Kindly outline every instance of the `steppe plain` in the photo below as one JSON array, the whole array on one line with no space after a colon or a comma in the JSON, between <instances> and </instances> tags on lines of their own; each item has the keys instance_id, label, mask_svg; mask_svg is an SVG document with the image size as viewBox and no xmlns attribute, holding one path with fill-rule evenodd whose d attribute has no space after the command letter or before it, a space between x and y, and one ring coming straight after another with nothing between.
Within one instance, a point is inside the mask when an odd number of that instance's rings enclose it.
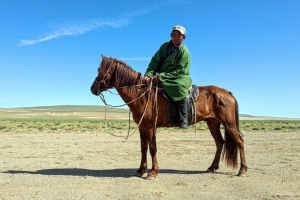
<instances>
[{"instance_id":1,"label":"steppe plain","mask_svg":"<svg viewBox=\"0 0 300 200\"><path fill-rule=\"evenodd\" d=\"M300 199L300 119L285 119L279 118L257 117L242 115L240 119L241 130L244 135L247 163L249 167L247 177L237 177L238 169L227 168L221 160L219 172L213 173L206 173L206 169L210 166L214 156L215 148L214 142L203 121L183 131L173 128L166 129L160 128L157 133L159 173L156 179L151 181L133 176L139 166L140 158L140 150L139 137L135 123L130 123L130 137L126 138L128 134L128 110L110 109L105 113L103 107L69 106L56 106L54 107L45 107L10 109L0 109L0 199ZM151 168L150 154L148 168Z\"/></svg>"}]
</instances>

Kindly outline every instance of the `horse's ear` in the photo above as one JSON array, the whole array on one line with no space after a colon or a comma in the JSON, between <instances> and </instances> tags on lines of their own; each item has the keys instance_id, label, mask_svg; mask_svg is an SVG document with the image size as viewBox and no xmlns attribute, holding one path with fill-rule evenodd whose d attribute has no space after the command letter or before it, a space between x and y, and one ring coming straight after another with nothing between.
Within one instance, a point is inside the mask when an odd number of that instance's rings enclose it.
<instances>
[{"instance_id":1,"label":"horse's ear","mask_svg":"<svg viewBox=\"0 0 300 200\"><path fill-rule=\"evenodd\" d=\"M101 54L102 60L103 60L107 58L105 56Z\"/></svg>"}]
</instances>

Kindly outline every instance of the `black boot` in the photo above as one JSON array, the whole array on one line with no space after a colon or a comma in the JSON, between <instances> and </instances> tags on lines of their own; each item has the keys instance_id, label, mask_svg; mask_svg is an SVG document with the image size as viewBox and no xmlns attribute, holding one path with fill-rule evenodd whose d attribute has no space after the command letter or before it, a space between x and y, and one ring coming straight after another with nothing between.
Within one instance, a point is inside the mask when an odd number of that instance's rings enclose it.
<instances>
[{"instance_id":1,"label":"black boot","mask_svg":"<svg viewBox=\"0 0 300 200\"><path fill-rule=\"evenodd\" d=\"M181 128L188 128L188 106L189 100L188 98L190 97L187 97L182 100L176 102L176 104L178 108L180 116L180 120L179 124Z\"/></svg>"},{"instance_id":2,"label":"black boot","mask_svg":"<svg viewBox=\"0 0 300 200\"><path fill-rule=\"evenodd\" d=\"M178 125L174 122L173 117L174 119L174 113L173 115L174 111L176 114L177 109L176 111L177 107L173 102L169 101L168 104L168 114L169 124L170 126L174 126ZM175 112L174 110L175 108Z\"/></svg>"}]
</instances>

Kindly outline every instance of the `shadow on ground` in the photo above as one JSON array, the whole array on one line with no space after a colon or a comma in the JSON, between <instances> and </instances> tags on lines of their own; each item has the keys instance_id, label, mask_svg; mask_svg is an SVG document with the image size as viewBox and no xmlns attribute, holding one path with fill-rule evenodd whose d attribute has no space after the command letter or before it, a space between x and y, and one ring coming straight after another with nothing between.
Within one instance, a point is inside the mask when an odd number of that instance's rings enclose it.
<instances>
[{"instance_id":1,"label":"shadow on ground","mask_svg":"<svg viewBox=\"0 0 300 200\"><path fill-rule=\"evenodd\" d=\"M103 177L125 177L123 178L129 177L127 178L134 176L136 169L117 169L99 170L95 170L79 168L63 168L59 169L45 169L34 171L13 170L9 170L2 173L17 174L38 174L42 175L71 176L84 176ZM205 171L195 171L179 170L167 169L163 169L159 171L159 173L170 174L202 174L207 172Z\"/></svg>"}]
</instances>

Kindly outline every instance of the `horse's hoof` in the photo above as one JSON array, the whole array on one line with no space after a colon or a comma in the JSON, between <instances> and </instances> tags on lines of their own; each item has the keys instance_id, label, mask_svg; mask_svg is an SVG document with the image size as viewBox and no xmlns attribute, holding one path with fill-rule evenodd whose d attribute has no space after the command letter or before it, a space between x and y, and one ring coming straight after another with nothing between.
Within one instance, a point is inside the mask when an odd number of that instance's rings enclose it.
<instances>
[{"instance_id":1,"label":"horse's hoof","mask_svg":"<svg viewBox=\"0 0 300 200\"><path fill-rule=\"evenodd\" d=\"M214 173L215 171L209 169L208 168L206 172L209 173Z\"/></svg>"},{"instance_id":2,"label":"horse's hoof","mask_svg":"<svg viewBox=\"0 0 300 200\"><path fill-rule=\"evenodd\" d=\"M137 177L142 177L144 175L142 174L137 172L133 175Z\"/></svg>"},{"instance_id":3,"label":"horse's hoof","mask_svg":"<svg viewBox=\"0 0 300 200\"><path fill-rule=\"evenodd\" d=\"M156 178L152 176L148 176L144 179L147 180L154 180Z\"/></svg>"},{"instance_id":4,"label":"horse's hoof","mask_svg":"<svg viewBox=\"0 0 300 200\"><path fill-rule=\"evenodd\" d=\"M240 172L236 175L240 177L246 177L247 176L246 173Z\"/></svg>"}]
</instances>

